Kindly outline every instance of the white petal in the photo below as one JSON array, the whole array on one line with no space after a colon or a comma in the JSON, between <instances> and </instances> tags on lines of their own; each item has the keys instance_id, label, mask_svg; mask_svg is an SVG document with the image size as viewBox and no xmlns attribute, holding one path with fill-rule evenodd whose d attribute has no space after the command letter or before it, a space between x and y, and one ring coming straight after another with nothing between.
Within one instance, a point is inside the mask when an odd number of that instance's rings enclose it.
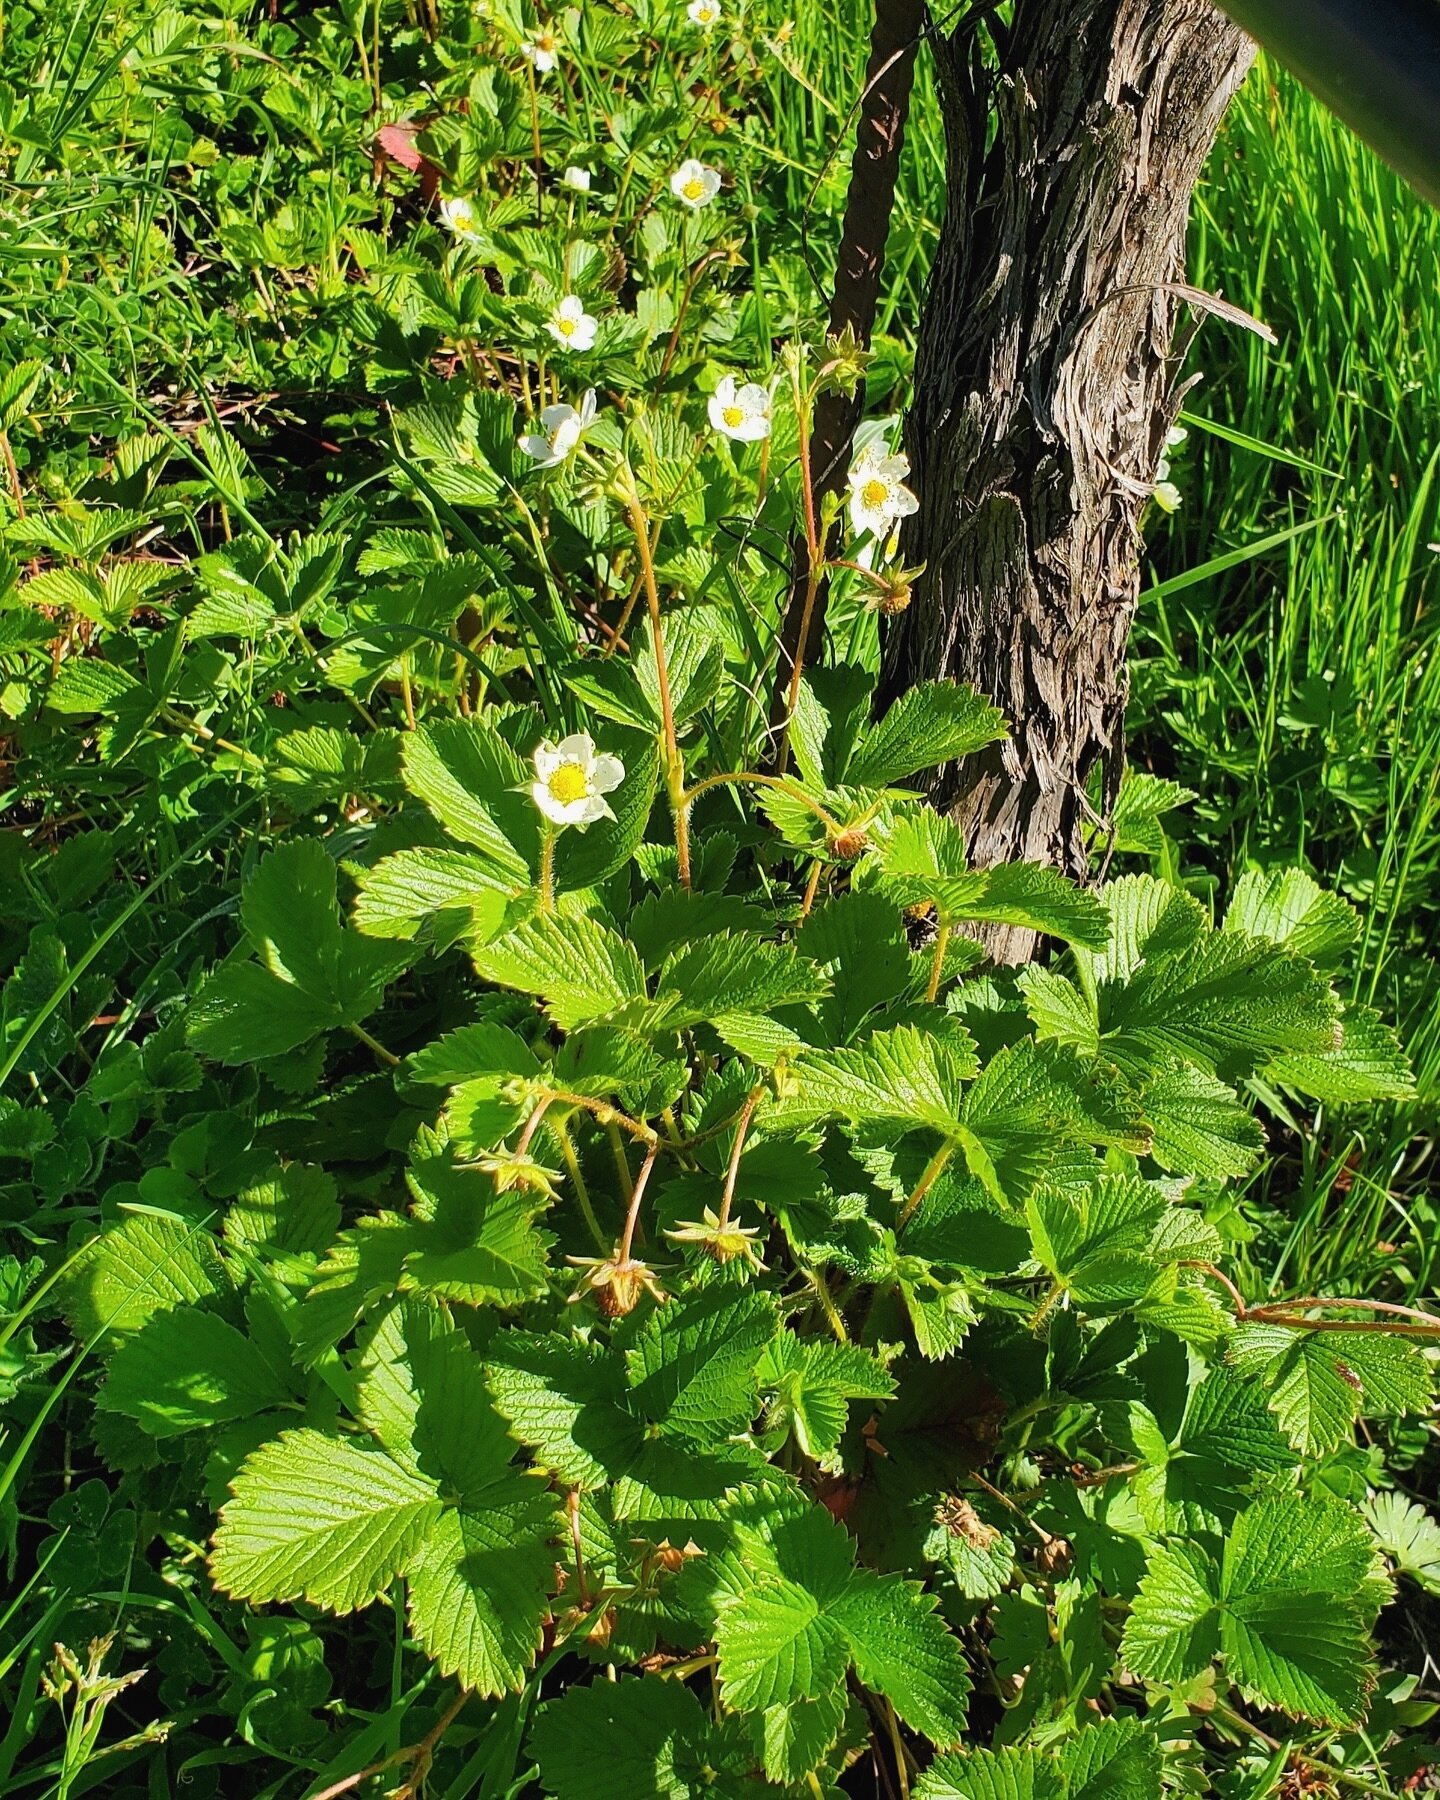
<instances>
[{"instance_id":1,"label":"white petal","mask_svg":"<svg viewBox=\"0 0 1440 1800\"><path fill-rule=\"evenodd\" d=\"M553 822L563 824L572 822L568 815L572 809L563 806L554 799L546 785L538 781L530 786L531 799L542 814Z\"/></svg>"},{"instance_id":2,"label":"white petal","mask_svg":"<svg viewBox=\"0 0 1440 1800\"><path fill-rule=\"evenodd\" d=\"M566 403L558 403L545 407L540 414L540 421L546 433L553 437L559 427L577 417L575 409Z\"/></svg>"},{"instance_id":3,"label":"white petal","mask_svg":"<svg viewBox=\"0 0 1440 1800\"><path fill-rule=\"evenodd\" d=\"M557 765L561 763L579 763L589 774L595 759L595 747L593 738L587 732L576 732L567 736L556 745Z\"/></svg>"},{"instance_id":4,"label":"white petal","mask_svg":"<svg viewBox=\"0 0 1440 1800\"><path fill-rule=\"evenodd\" d=\"M770 422L768 417L750 413L739 427L735 429L732 435L740 441L750 442L761 441L770 435Z\"/></svg>"},{"instance_id":5,"label":"white petal","mask_svg":"<svg viewBox=\"0 0 1440 1800\"><path fill-rule=\"evenodd\" d=\"M583 395L578 417L582 429L593 421L597 412L596 394L594 389L590 389Z\"/></svg>"},{"instance_id":6,"label":"white petal","mask_svg":"<svg viewBox=\"0 0 1440 1800\"><path fill-rule=\"evenodd\" d=\"M865 505L857 495L852 496L850 511L852 523L857 533L871 532L877 537L883 537L890 524L890 514L886 508L872 508Z\"/></svg>"},{"instance_id":7,"label":"white petal","mask_svg":"<svg viewBox=\"0 0 1440 1800\"><path fill-rule=\"evenodd\" d=\"M589 822L592 815L591 809L596 802L596 797L584 795L569 803L559 803L552 800L549 816L559 823L567 825L583 825ZM603 806L604 802L600 800L599 804Z\"/></svg>"},{"instance_id":8,"label":"white petal","mask_svg":"<svg viewBox=\"0 0 1440 1800\"><path fill-rule=\"evenodd\" d=\"M623 781L625 772L622 760L611 754L603 753L595 757L590 773L591 787L598 794L604 794L614 790Z\"/></svg>"},{"instance_id":9,"label":"white petal","mask_svg":"<svg viewBox=\"0 0 1440 1800\"><path fill-rule=\"evenodd\" d=\"M908 487L900 486L892 489L889 510L893 518L902 518L913 514L918 511L919 504L918 499Z\"/></svg>"},{"instance_id":10,"label":"white petal","mask_svg":"<svg viewBox=\"0 0 1440 1800\"><path fill-rule=\"evenodd\" d=\"M596 340L597 330L597 320L588 316L583 316L567 341L570 348L577 351L583 351L592 348Z\"/></svg>"},{"instance_id":11,"label":"white petal","mask_svg":"<svg viewBox=\"0 0 1440 1800\"><path fill-rule=\"evenodd\" d=\"M768 389L758 383L747 383L739 389L736 397L740 405L749 411L769 417L771 409L771 397Z\"/></svg>"},{"instance_id":12,"label":"white petal","mask_svg":"<svg viewBox=\"0 0 1440 1800\"><path fill-rule=\"evenodd\" d=\"M606 801L599 794L591 794L576 804L583 810L573 822L582 828L602 818L614 818L614 814Z\"/></svg>"},{"instance_id":13,"label":"white petal","mask_svg":"<svg viewBox=\"0 0 1440 1800\"><path fill-rule=\"evenodd\" d=\"M548 437L531 434L525 434L519 440L521 449L541 466L550 466L561 459L553 454L551 443Z\"/></svg>"},{"instance_id":14,"label":"white petal","mask_svg":"<svg viewBox=\"0 0 1440 1800\"><path fill-rule=\"evenodd\" d=\"M567 759L559 748L550 740L544 738L537 746L533 754L533 764L537 777L542 781L547 781L561 764Z\"/></svg>"},{"instance_id":15,"label":"white petal","mask_svg":"<svg viewBox=\"0 0 1440 1800\"><path fill-rule=\"evenodd\" d=\"M722 405L728 405L736 402L736 377L726 374L718 383L714 392L714 401Z\"/></svg>"}]
</instances>

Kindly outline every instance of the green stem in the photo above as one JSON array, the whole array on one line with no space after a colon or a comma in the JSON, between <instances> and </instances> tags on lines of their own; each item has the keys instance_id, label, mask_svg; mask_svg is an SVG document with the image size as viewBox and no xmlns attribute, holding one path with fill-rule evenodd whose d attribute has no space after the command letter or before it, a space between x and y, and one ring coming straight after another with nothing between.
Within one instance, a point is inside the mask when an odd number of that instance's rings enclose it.
<instances>
[{"instance_id":1,"label":"green stem","mask_svg":"<svg viewBox=\"0 0 1440 1800\"><path fill-rule=\"evenodd\" d=\"M607 1254L611 1246L602 1231L593 1207L577 1154L566 1123L562 1119L553 1126L559 1140L565 1166L575 1192L576 1199L588 1229L602 1255Z\"/></svg>"},{"instance_id":2,"label":"green stem","mask_svg":"<svg viewBox=\"0 0 1440 1800\"><path fill-rule=\"evenodd\" d=\"M1056 1279L1038 1306L1030 1321L1030 1329L1033 1335L1040 1336L1047 1326L1050 1317L1065 1293L1065 1286L1060 1280Z\"/></svg>"},{"instance_id":3,"label":"green stem","mask_svg":"<svg viewBox=\"0 0 1440 1800\"><path fill-rule=\"evenodd\" d=\"M391 1067L399 1064L400 1058L389 1050L359 1024L350 1023L347 1028L357 1039L367 1047L382 1061Z\"/></svg>"},{"instance_id":4,"label":"green stem","mask_svg":"<svg viewBox=\"0 0 1440 1800\"><path fill-rule=\"evenodd\" d=\"M616 1255L616 1261L623 1266L631 1260L634 1235L642 1201L659 1148L658 1141L650 1147L637 1175L631 1197L621 1242Z\"/></svg>"},{"instance_id":5,"label":"green stem","mask_svg":"<svg viewBox=\"0 0 1440 1800\"><path fill-rule=\"evenodd\" d=\"M666 784L674 818L680 883L687 890L692 885L688 817L689 798L686 793L684 765L678 745L663 634L659 593L649 531L649 524L633 474L627 468L624 492L624 503L639 556L651 628L662 719Z\"/></svg>"},{"instance_id":6,"label":"green stem","mask_svg":"<svg viewBox=\"0 0 1440 1800\"><path fill-rule=\"evenodd\" d=\"M845 828L821 805L811 797L793 780L780 776L773 776L752 771L717 773L701 780L688 790L684 797L688 807L704 792L723 784L766 786L778 789L804 806L818 818L832 836L842 835Z\"/></svg>"},{"instance_id":7,"label":"green stem","mask_svg":"<svg viewBox=\"0 0 1440 1800\"><path fill-rule=\"evenodd\" d=\"M952 1140L947 1140L938 1150L927 1165L913 1191L906 1200L897 1222L897 1233L903 1230L938 1177L947 1165L958 1145Z\"/></svg>"},{"instance_id":8,"label":"green stem","mask_svg":"<svg viewBox=\"0 0 1440 1800\"><path fill-rule=\"evenodd\" d=\"M738 1171L750 1122L755 1108L764 1092L763 1086L756 1086L749 1094L738 1119L735 1136L727 1168L721 1204L717 1220L717 1231L723 1232L728 1225L738 1176Z\"/></svg>"},{"instance_id":9,"label":"green stem","mask_svg":"<svg viewBox=\"0 0 1440 1800\"><path fill-rule=\"evenodd\" d=\"M950 921L942 916L937 932L931 969L926 994L927 1002L936 1003L943 974L944 964L952 929Z\"/></svg>"},{"instance_id":10,"label":"green stem","mask_svg":"<svg viewBox=\"0 0 1440 1800\"><path fill-rule=\"evenodd\" d=\"M540 909L542 913L551 914L555 911L554 864L557 833L547 825L542 833L540 854L539 877Z\"/></svg>"}]
</instances>

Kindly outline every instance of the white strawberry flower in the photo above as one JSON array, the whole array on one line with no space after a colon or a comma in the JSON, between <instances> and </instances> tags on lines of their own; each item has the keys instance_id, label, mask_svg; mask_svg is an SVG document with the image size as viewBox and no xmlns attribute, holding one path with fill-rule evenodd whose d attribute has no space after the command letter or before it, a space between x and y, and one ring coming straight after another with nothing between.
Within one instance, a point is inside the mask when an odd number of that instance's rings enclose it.
<instances>
[{"instance_id":1,"label":"white strawberry flower","mask_svg":"<svg viewBox=\"0 0 1440 1800\"><path fill-rule=\"evenodd\" d=\"M756 441L769 437L771 422L771 395L766 388L756 383L739 384L732 374L722 378L708 404L709 419L713 427L725 436L741 441Z\"/></svg>"},{"instance_id":2,"label":"white strawberry flower","mask_svg":"<svg viewBox=\"0 0 1440 1800\"><path fill-rule=\"evenodd\" d=\"M609 754L597 754L593 739L585 732L571 734L556 744L544 739L532 755L535 777L529 789L532 800L545 818L557 825L583 828L600 819L615 817L604 796L619 786L626 772L619 758Z\"/></svg>"},{"instance_id":3,"label":"white strawberry flower","mask_svg":"<svg viewBox=\"0 0 1440 1800\"><path fill-rule=\"evenodd\" d=\"M537 75L544 75L554 70L558 60L559 41L558 34L550 26L542 26L527 34L521 45L522 54L533 66Z\"/></svg>"},{"instance_id":4,"label":"white strawberry flower","mask_svg":"<svg viewBox=\"0 0 1440 1800\"><path fill-rule=\"evenodd\" d=\"M547 329L562 347L574 351L585 351L592 348L596 340L597 319L586 312L579 296L567 295L560 303L547 322Z\"/></svg>"},{"instance_id":5,"label":"white strawberry flower","mask_svg":"<svg viewBox=\"0 0 1440 1800\"><path fill-rule=\"evenodd\" d=\"M850 517L856 533L872 532L877 540L886 540L900 519L917 512L919 503L915 495L904 483L909 473L909 460L904 454L887 454L881 445L873 444L862 451L852 464L848 474Z\"/></svg>"},{"instance_id":6,"label":"white strawberry flower","mask_svg":"<svg viewBox=\"0 0 1440 1800\"><path fill-rule=\"evenodd\" d=\"M519 441L521 449L542 468L554 467L564 462L577 448L585 430L593 421L597 412L595 391L591 389L586 392L578 409L566 403L554 404L543 409L539 417L540 431L523 434Z\"/></svg>"},{"instance_id":7,"label":"white strawberry flower","mask_svg":"<svg viewBox=\"0 0 1440 1800\"><path fill-rule=\"evenodd\" d=\"M708 32L721 19L721 8L716 0L690 0L687 10L687 15L691 23Z\"/></svg>"},{"instance_id":8,"label":"white strawberry flower","mask_svg":"<svg viewBox=\"0 0 1440 1800\"><path fill-rule=\"evenodd\" d=\"M473 204L468 198L461 196L441 197L439 205L440 214L444 223L455 237L462 239L478 236L478 223Z\"/></svg>"},{"instance_id":9,"label":"white strawberry flower","mask_svg":"<svg viewBox=\"0 0 1440 1800\"><path fill-rule=\"evenodd\" d=\"M561 185L581 193L590 193L592 185L592 171L577 165L571 165L566 167L560 179Z\"/></svg>"},{"instance_id":10,"label":"white strawberry flower","mask_svg":"<svg viewBox=\"0 0 1440 1800\"><path fill-rule=\"evenodd\" d=\"M698 211L713 200L721 185L721 176L718 170L694 158L689 158L671 176L670 185L673 194L687 206Z\"/></svg>"}]
</instances>

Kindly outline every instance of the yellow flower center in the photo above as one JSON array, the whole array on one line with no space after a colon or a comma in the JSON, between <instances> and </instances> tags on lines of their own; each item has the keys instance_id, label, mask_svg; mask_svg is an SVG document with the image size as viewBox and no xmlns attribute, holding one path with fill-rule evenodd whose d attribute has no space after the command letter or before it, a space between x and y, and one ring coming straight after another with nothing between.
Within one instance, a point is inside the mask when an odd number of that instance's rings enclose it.
<instances>
[{"instance_id":1,"label":"yellow flower center","mask_svg":"<svg viewBox=\"0 0 1440 1800\"><path fill-rule=\"evenodd\" d=\"M535 39L535 47L538 52L548 54L554 51L556 44L556 39L551 34L542 34Z\"/></svg>"},{"instance_id":2,"label":"yellow flower center","mask_svg":"<svg viewBox=\"0 0 1440 1800\"><path fill-rule=\"evenodd\" d=\"M684 198L689 201L694 202L703 198L705 191L705 184L700 178L692 176L683 183L682 193Z\"/></svg>"},{"instance_id":3,"label":"yellow flower center","mask_svg":"<svg viewBox=\"0 0 1440 1800\"><path fill-rule=\"evenodd\" d=\"M884 506L889 500L889 488L886 482L878 478L871 478L861 488L861 500L866 507L873 510Z\"/></svg>"},{"instance_id":4,"label":"yellow flower center","mask_svg":"<svg viewBox=\"0 0 1440 1800\"><path fill-rule=\"evenodd\" d=\"M589 782L584 768L579 763L565 763L555 770L548 779L547 784L551 796L558 804L569 805L586 797L589 791Z\"/></svg>"},{"instance_id":5,"label":"yellow flower center","mask_svg":"<svg viewBox=\"0 0 1440 1800\"><path fill-rule=\"evenodd\" d=\"M574 318L567 316L557 316L555 323L558 330L564 337L571 337L577 329L577 322Z\"/></svg>"},{"instance_id":6,"label":"yellow flower center","mask_svg":"<svg viewBox=\"0 0 1440 1800\"><path fill-rule=\"evenodd\" d=\"M744 411L740 406L732 404L723 408L721 416L725 425L733 430L743 424L745 417Z\"/></svg>"}]
</instances>

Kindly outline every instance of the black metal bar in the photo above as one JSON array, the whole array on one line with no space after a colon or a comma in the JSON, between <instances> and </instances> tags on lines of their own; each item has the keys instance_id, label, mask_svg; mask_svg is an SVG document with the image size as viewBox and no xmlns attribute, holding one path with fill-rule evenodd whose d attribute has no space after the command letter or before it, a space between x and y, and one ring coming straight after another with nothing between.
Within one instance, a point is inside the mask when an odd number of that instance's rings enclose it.
<instances>
[{"instance_id":1,"label":"black metal bar","mask_svg":"<svg viewBox=\"0 0 1440 1800\"><path fill-rule=\"evenodd\" d=\"M1440 0L1218 0L1226 12L1289 69L1433 205L1440 207Z\"/></svg>"}]
</instances>

